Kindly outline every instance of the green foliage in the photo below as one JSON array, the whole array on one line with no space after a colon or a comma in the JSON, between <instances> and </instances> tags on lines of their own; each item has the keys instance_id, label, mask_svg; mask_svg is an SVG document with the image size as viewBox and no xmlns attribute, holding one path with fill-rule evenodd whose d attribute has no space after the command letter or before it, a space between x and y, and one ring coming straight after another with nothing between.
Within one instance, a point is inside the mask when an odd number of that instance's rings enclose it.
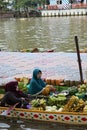
<instances>
[{"instance_id":1,"label":"green foliage","mask_svg":"<svg viewBox=\"0 0 87 130\"><path fill-rule=\"evenodd\" d=\"M13 0L13 6L16 10L22 8L24 9L29 7L36 8L37 5L41 6L42 5L49 4L49 0ZM0 10L7 9L7 5L10 3L3 1L5 0L0 0Z\"/></svg>"},{"instance_id":2,"label":"green foliage","mask_svg":"<svg viewBox=\"0 0 87 130\"><path fill-rule=\"evenodd\" d=\"M33 7L33 8L37 6L38 3L40 6L45 4L49 4L49 0L14 0L14 6L16 9L20 8L24 8Z\"/></svg>"},{"instance_id":3,"label":"green foliage","mask_svg":"<svg viewBox=\"0 0 87 130\"><path fill-rule=\"evenodd\" d=\"M17 8L23 8L27 6L29 6L30 2L30 0L14 0L14 7Z\"/></svg>"},{"instance_id":4,"label":"green foliage","mask_svg":"<svg viewBox=\"0 0 87 130\"><path fill-rule=\"evenodd\" d=\"M0 10L6 10L7 8L8 2L4 2L4 0L0 0Z\"/></svg>"}]
</instances>

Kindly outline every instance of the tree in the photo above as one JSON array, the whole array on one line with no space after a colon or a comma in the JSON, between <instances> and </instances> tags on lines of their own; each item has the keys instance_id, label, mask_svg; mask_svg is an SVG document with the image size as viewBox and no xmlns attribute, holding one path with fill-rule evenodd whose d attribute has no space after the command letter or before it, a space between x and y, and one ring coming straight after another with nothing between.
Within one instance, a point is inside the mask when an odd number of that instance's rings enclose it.
<instances>
[{"instance_id":1,"label":"tree","mask_svg":"<svg viewBox=\"0 0 87 130\"><path fill-rule=\"evenodd\" d=\"M20 9L24 10L26 13L28 18L29 16L30 7L31 8L36 9L37 5L41 6L47 4L49 4L49 0L14 0L13 4L14 2L14 6L15 10L19 11L18 10L20 11Z\"/></svg>"},{"instance_id":2,"label":"tree","mask_svg":"<svg viewBox=\"0 0 87 130\"><path fill-rule=\"evenodd\" d=\"M26 14L28 18L29 16L29 7L32 7L33 5L33 0L14 0L13 4L14 2L14 7L16 11L18 11L23 10Z\"/></svg>"},{"instance_id":3,"label":"tree","mask_svg":"<svg viewBox=\"0 0 87 130\"><path fill-rule=\"evenodd\" d=\"M15 8L18 8L16 9L21 8L26 8L24 7L28 8L26 7L31 7L35 8L37 5L38 3L41 7L41 5L49 4L49 0L14 0L14 4Z\"/></svg>"},{"instance_id":4,"label":"tree","mask_svg":"<svg viewBox=\"0 0 87 130\"><path fill-rule=\"evenodd\" d=\"M20 8L31 7L32 3L32 0L14 0L14 8L15 6L18 10Z\"/></svg>"},{"instance_id":5,"label":"tree","mask_svg":"<svg viewBox=\"0 0 87 130\"><path fill-rule=\"evenodd\" d=\"M7 8L7 6L8 2L6 2L3 0L1 0L0 3L0 10L6 10Z\"/></svg>"}]
</instances>

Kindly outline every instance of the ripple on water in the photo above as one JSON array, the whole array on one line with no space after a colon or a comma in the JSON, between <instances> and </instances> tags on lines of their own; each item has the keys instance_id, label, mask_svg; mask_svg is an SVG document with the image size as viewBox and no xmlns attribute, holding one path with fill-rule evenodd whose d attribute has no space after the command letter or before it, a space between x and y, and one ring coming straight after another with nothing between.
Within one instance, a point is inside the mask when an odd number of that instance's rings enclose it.
<instances>
[{"instance_id":1,"label":"ripple on water","mask_svg":"<svg viewBox=\"0 0 87 130\"><path fill-rule=\"evenodd\" d=\"M80 126L70 125L57 123L43 122L36 121L28 120L28 122L23 120L24 121L20 120L3 120L2 124L1 122L0 125L0 130L87 130L87 127L85 126L80 125L82 126ZM11 125L8 125L9 124Z\"/></svg>"},{"instance_id":2,"label":"ripple on water","mask_svg":"<svg viewBox=\"0 0 87 130\"><path fill-rule=\"evenodd\" d=\"M20 120L17 120L17 124L23 124L24 122Z\"/></svg>"},{"instance_id":3,"label":"ripple on water","mask_svg":"<svg viewBox=\"0 0 87 130\"><path fill-rule=\"evenodd\" d=\"M1 130L9 130L7 129L0 129Z\"/></svg>"},{"instance_id":4,"label":"ripple on water","mask_svg":"<svg viewBox=\"0 0 87 130\"><path fill-rule=\"evenodd\" d=\"M6 129L10 128L10 125L9 125L5 123L0 123L0 128L4 128L3 129L4 130L8 130ZM0 130L1 130L1 129L0 129Z\"/></svg>"},{"instance_id":5,"label":"ripple on water","mask_svg":"<svg viewBox=\"0 0 87 130\"><path fill-rule=\"evenodd\" d=\"M20 125L21 129L26 130L38 130L38 129L26 128L25 129L25 125Z\"/></svg>"},{"instance_id":6,"label":"ripple on water","mask_svg":"<svg viewBox=\"0 0 87 130\"><path fill-rule=\"evenodd\" d=\"M74 37L74 35L78 35L81 49L86 48L87 38L87 31L86 27L87 23L87 16L79 16L75 17L55 17L44 18L24 19L11 19L0 20L0 38L2 41L5 41L6 45L3 44L5 43L0 41L0 45L2 43L6 48L4 49L11 51L15 51L20 50L25 48L29 48L34 47L32 48L39 47L45 48L50 48L50 49L56 46L56 51L64 51L71 50L69 49L75 50Z\"/></svg>"}]
</instances>

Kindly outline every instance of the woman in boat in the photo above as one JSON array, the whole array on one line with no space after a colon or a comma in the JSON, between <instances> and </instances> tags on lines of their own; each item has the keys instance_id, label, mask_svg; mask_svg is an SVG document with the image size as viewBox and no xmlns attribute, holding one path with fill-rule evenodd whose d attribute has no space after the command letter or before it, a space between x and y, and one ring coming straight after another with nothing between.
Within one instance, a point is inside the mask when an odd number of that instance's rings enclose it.
<instances>
[{"instance_id":1,"label":"woman in boat","mask_svg":"<svg viewBox=\"0 0 87 130\"><path fill-rule=\"evenodd\" d=\"M39 95L37 94L48 95L51 91L54 92L55 90L55 89L52 85L48 85L41 79L42 73L42 71L38 69L35 69L33 72L33 76L31 80L29 85L27 86L28 88L28 93L32 95Z\"/></svg>"},{"instance_id":2,"label":"woman in boat","mask_svg":"<svg viewBox=\"0 0 87 130\"><path fill-rule=\"evenodd\" d=\"M15 107L19 108L22 107L23 108L27 108L27 104L28 106L29 104L26 100L27 97L28 99L28 95L23 93L23 92L18 89L18 82L16 81L12 81L8 83L5 85L5 90L6 94L5 95L1 101L1 106L3 106L3 108L6 104L9 105L15 105L17 103L19 104Z\"/></svg>"}]
</instances>

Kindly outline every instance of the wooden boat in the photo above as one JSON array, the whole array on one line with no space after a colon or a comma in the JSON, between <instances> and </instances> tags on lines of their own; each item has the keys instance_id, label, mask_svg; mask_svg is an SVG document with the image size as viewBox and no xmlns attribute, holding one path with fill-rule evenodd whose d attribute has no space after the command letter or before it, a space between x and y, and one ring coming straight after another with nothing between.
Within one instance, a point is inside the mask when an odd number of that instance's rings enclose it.
<instances>
[{"instance_id":1,"label":"wooden boat","mask_svg":"<svg viewBox=\"0 0 87 130\"><path fill-rule=\"evenodd\" d=\"M51 112L40 110L42 111L38 110L32 110L19 108L15 108L11 111L9 112L11 113L7 113L9 114L5 116L8 118L12 118L21 119L30 120L45 121L50 122L63 123L68 124L83 125L87 125L87 112L80 112L82 113L78 112ZM58 85L62 82L64 81L62 80L46 80L47 83L51 84L55 85L54 84ZM8 107L0 107L0 116L3 116L1 115L4 111L8 110ZM74 82L66 81L66 84L70 84L70 85L74 83L75 84L77 84L77 82ZM21 79L19 78L15 78L19 81L21 81ZM1 96L3 96L2 94Z\"/></svg>"},{"instance_id":2,"label":"wooden boat","mask_svg":"<svg viewBox=\"0 0 87 130\"><path fill-rule=\"evenodd\" d=\"M55 112L39 111L37 110L33 111L35 110L24 109L16 108L9 113L8 114L6 117L11 118L15 118L20 119L18 118L22 119L31 120L44 121L53 122L64 123L68 124L83 125L87 125L87 113L81 113L77 112L79 113L75 112L76 113L70 112L65 112L67 113L63 112ZM4 107L0 107L0 114L6 110L9 108Z\"/></svg>"},{"instance_id":3,"label":"wooden boat","mask_svg":"<svg viewBox=\"0 0 87 130\"><path fill-rule=\"evenodd\" d=\"M24 52L37 53L44 53L45 52L50 53L55 51L55 49L46 49L46 50L42 48L29 48L31 49L26 49L20 50L20 52Z\"/></svg>"}]
</instances>

